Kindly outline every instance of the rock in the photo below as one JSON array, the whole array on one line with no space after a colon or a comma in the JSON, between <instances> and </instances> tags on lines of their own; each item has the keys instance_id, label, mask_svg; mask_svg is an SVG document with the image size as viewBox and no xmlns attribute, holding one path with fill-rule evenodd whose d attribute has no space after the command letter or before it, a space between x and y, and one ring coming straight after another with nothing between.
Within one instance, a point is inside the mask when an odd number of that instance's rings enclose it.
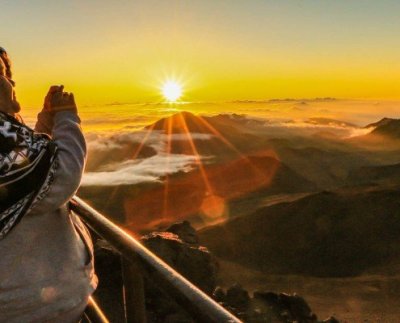
<instances>
[{"instance_id":1,"label":"rock","mask_svg":"<svg viewBox=\"0 0 400 323\"><path fill-rule=\"evenodd\" d=\"M218 286L214 291L213 293L213 297L217 302L221 303L225 302L226 298L226 294L222 287Z\"/></svg>"},{"instance_id":2,"label":"rock","mask_svg":"<svg viewBox=\"0 0 400 323\"><path fill-rule=\"evenodd\" d=\"M226 303L230 306L241 310L247 308L249 304L250 298L250 297L247 291L239 284L235 284L227 290L226 297Z\"/></svg>"},{"instance_id":3,"label":"rock","mask_svg":"<svg viewBox=\"0 0 400 323\"><path fill-rule=\"evenodd\" d=\"M311 309L305 300L301 297L295 294L289 295L291 294L282 293L278 294L270 292L254 292L254 299L262 302L266 304L277 316L281 318L285 321L292 322L317 322L317 316L313 313Z\"/></svg>"},{"instance_id":4,"label":"rock","mask_svg":"<svg viewBox=\"0 0 400 323\"><path fill-rule=\"evenodd\" d=\"M169 231L151 233L141 238L142 243L162 259L186 278L206 293L211 295L216 286L217 263L205 247L199 246L196 232L187 221L170 226ZM181 308L167 295L163 292L150 280L146 280L146 307L153 317L157 317L158 321L153 322L171 322L182 323L191 322L190 316Z\"/></svg>"},{"instance_id":5,"label":"rock","mask_svg":"<svg viewBox=\"0 0 400 323\"><path fill-rule=\"evenodd\" d=\"M154 232L141 238L145 246L151 250L162 259L175 269L186 278L209 295L211 295L216 286L217 265L216 261L205 247L187 243L176 234L169 232Z\"/></svg>"},{"instance_id":6,"label":"rock","mask_svg":"<svg viewBox=\"0 0 400 323\"><path fill-rule=\"evenodd\" d=\"M260 299L264 301L265 301L273 306L273 305L277 305L279 302L278 294L271 292L265 292L255 291L253 296L254 296L255 299Z\"/></svg>"},{"instance_id":7,"label":"rock","mask_svg":"<svg viewBox=\"0 0 400 323\"><path fill-rule=\"evenodd\" d=\"M187 220L182 222L176 223L167 228L166 231L169 232L176 234L183 242L190 244L194 244L198 245L199 241L196 231Z\"/></svg>"},{"instance_id":8,"label":"rock","mask_svg":"<svg viewBox=\"0 0 400 323\"><path fill-rule=\"evenodd\" d=\"M291 295L283 293L279 294L279 300L288 310L291 316L292 317L296 319L299 318L307 318L311 319L313 318L313 314L310 307L309 306L303 298L295 294Z\"/></svg>"}]
</instances>

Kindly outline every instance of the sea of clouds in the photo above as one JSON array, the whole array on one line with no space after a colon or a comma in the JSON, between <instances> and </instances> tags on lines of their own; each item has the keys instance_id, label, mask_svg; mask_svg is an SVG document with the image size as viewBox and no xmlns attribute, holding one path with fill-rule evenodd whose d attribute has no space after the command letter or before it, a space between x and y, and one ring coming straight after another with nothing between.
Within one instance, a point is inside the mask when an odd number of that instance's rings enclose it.
<instances>
[{"instance_id":1,"label":"sea of clouds","mask_svg":"<svg viewBox=\"0 0 400 323\"><path fill-rule=\"evenodd\" d=\"M301 100L290 99L286 100L242 101L219 103L192 103L173 106L162 104L136 104L114 103L102 106L80 106L80 115L91 158L95 158L96 154L106 154L125 147L130 143L140 143L147 135L147 131L143 128L162 118L184 110L191 111L196 114L208 115L225 114L242 114L247 115L249 119L265 120L265 125L256 129L261 131L276 137L300 134L305 135L312 135L318 132L329 132L343 138L364 135L372 130L364 127L368 123L375 122L384 117L396 117L400 103L396 101L348 100L323 99ZM123 160L106 165L103 168L85 172L81 185L112 185L131 184L160 181L165 175L183 171L189 171L199 162L199 158L207 161L211 156L198 156L172 154L168 155L166 151L168 138L160 132L154 132L146 138L146 146L153 148L157 153L147 158L137 158L133 160ZM38 110L33 108L24 109L23 115L26 123L33 126L35 122ZM320 124L311 122L307 119L312 117L325 118L346 121L342 123ZM193 139L204 140L210 139L213 135L201 134L192 134ZM174 134L169 140L187 140L187 136Z\"/></svg>"},{"instance_id":2,"label":"sea of clouds","mask_svg":"<svg viewBox=\"0 0 400 323\"><path fill-rule=\"evenodd\" d=\"M174 154L156 154L158 155L143 159L125 161L115 165L114 169L109 171L89 172L84 174L81 185L86 186L111 186L133 184L148 182L159 182L161 177L181 171L187 172L191 170L193 166L198 162L198 158L194 156Z\"/></svg>"},{"instance_id":3,"label":"sea of clouds","mask_svg":"<svg viewBox=\"0 0 400 323\"><path fill-rule=\"evenodd\" d=\"M159 131L129 131L115 133L87 133L86 136L89 154L92 154L91 158L95 158L96 154L105 153L119 149L123 149L128 144L143 144L154 149L156 154L150 157L124 160L103 166L100 171L85 172L81 184L84 186L110 186L134 184L149 182L160 182L162 177L179 172L188 172L200 162L205 163L213 156L202 156L168 153L167 150L168 141L177 141L188 140L187 135L177 134L173 134L168 136ZM197 140L208 140L214 136L207 134L193 133L190 138Z\"/></svg>"}]
</instances>

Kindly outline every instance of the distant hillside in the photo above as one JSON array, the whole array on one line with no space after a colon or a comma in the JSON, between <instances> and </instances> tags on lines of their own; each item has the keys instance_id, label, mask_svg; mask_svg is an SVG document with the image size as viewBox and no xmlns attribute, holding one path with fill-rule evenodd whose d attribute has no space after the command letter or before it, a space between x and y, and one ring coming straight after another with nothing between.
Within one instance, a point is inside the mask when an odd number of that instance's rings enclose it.
<instances>
[{"instance_id":1,"label":"distant hillside","mask_svg":"<svg viewBox=\"0 0 400 323\"><path fill-rule=\"evenodd\" d=\"M311 146L307 147L298 147L295 143L291 143L280 140L269 141L272 148L276 153L280 160L286 164L292 169L305 178L316 184L321 189L331 189L345 184L349 171L361 165L368 165L369 163L364 156L355 151L354 152L328 148L321 143L319 148Z\"/></svg>"},{"instance_id":2,"label":"distant hillside","mask_svg":"<svg viewBox=\"0 0 400 323\"><path fill-rule=\"evenodd\" d=\"M79 194L83 197L93 201L93 205L110 216L128 224L131 229L136 232L144 232L168 225L178 220L191 219L193 223L202 226L229 217L231 201L236 201L241 198L265 198L270 195L277 194L307 192L315 190L315 185L300 176L295 172L274 158L267 156L250 156L219 164L207 165L187 173L179 173L160 183L144 186L130 187L81 187ZM236 214L236 209L231 212Z\"/></svg>"},{"instance_id":3,"label":"distant hillside","mask_svg":"<svg viewBox=\"0 0 400 323\"><path fill-rule=\"evenodd\" d=\"M133 223L136 229L153 230L154 226L168 224L179 219L191 219L200 226L229 217L229 206L231 201L260 192L264 197L270 194L304 192L312 190L315 186L272 157L264 156L251 156L237 159L226 163L213 165L171 178L158 189L147 191L133 199L126 195L124 203L127 221ZM166 194L166 185L169 189Z\"/></svg>"},{"instance_id":4,"label":"distant hillside","mask_svg":"<svg viewBox=\"0 0 400 323\"><path fill-rule=\"evenodd\" d=\"M350 172L348 178L348 182L358 184L372 183L381 184L400 184L400 164L396 164L392 165L376 166L362 167L357 169Z\"/></svg>"},{"instance_id":5,"label":"distant hillside","mask_svg":"<svg viewBox=\"0 0 400 323\"><path fill-rule=\"evenodd\" d=\"M255 126L265 124L263 122L248 118L242 115L232 114L222 114L210 117L206 116L196 115L190 112L183 111L159 120L153 124L146 127L146 129L149 129L162 131L167 134L187 134L187 132L217 135L220 133L226 135L233 134L240 132L247 132L244 130L249 129Z\"/></svg>"},{"instance_id":6,"label":"distant hillside","mask_svg":"<svg viewBox=\"0 0 400 323\"><path fill-rule=\"evenodd\" d=\"M243 115L225 114L210 117L198 116L188 112L182 112L157 121L146 129L154 132L148 136L147 131L116 135L91 141L87 171L93 172L101 170L107 172L110 179L120 165L135 158L145 159L156 154L163 155L162 163L155 164L154 169L160 169L159 178L154 178L154 182L144 182L137 184L114 186L112 182L101 184L109 186L82 186L79 193L106 214L121 222L126 222L135 231L146 231L167 225L177 220L190 218L199 227L237 216L246 215L266 205L268 199L275 194L277 201L284 198L293 199L297 193L307 193L325 189L331 189L351 184L349 173L361 167L391 163L398 163L399 149L397 145L389 152L354 146L353 142L342 139L332 140L304 134L301 127L290 135L285 130L281 132L279 127L269 126L262 120L251 119ZM168 154L199 155L198 162L194 162L182 171L166 177L168 166ZM387 146L387 138L383 137L384 141L379 142L376 149ZM318 119L314 122L329 123L336 121L328 119ZM386 126L392 122L386 120L380 123L379 127ZM137 159L138 168L142 161Z\"/></svg>"},{"instance_id":7,"label":"distant hillside","mask_svg":"<svg viewBox=\"0 0 400 323\"><path fill-rule=\"evenodd\" d=\"M269 273L286 274L303 274L321 276L349 276L359 274L371 267L379 266L390 260L400 256L399 246L400 242L400 190L349 189L340 191L318 193L290 203L284 203L262 208L250 215L232 219L224 223L203 229L200 233L201 242L220 258Z\"/></svg>"},{"instance_id":8,"label":"distant hillside","mask_svg":"<svg viewBox=\"0 0 400 323\"><path fill-rule=\"evenodd\" d=\"M146 127L148 129L163 131L167 134L186 134L187 132L196 133L203 133L212 134L211 128L204 122L202 117L197 116L189 112L183 111L184 112L177 113L173 115L159 120L153 124Z\"/></svg>"},{"instance_id":9,"label":"distant hillside","mask_svg":"<svg viewBox=\"0 0 400 323\"><path fill-rule=\"evenodd\" d=\"M390 123L394 120L397 120L395 119L387 118L385 117L378 121L373 123L371 123L365 126L364 128L374 128L384 126Z\"/></svg>"},{"instance_id":10,"label":"distant hillside","mask_svg":"<svg viewBox=\"0 0 400 323\"><path fill-rule=\"evenodd\" d=\"M146 127L146 129L160 130L165 132L174 134L190 132L195 133L203 133L216 134L215 130L226 134L233 131L242 131L246 128L250 128L256 126L262 126L266 121L259 121L255 119L250 119L243 115L233 114L221 114L213 116L206 116L196 115L190 112L183 111L159 120L153 124Z\"/></svg>"},{"instance_id":11,"label":"distant hillside","mask_svg":"<svg viewBox=\"0 0 400 323\"><path fill-rule=\"evenodd\" d=\"M210 117L195 115L189 112L184 111L165 118L161 119L155 123L146 127L147 130L160 131L167 135L169 134L180 135L181 140L172 140L169 148L171 153L175 153L209 155L215 156L220 159L229 158L233 156L237 156L238 152L248 152L258 150L265 147L265 140L262 138L252 133L254 128L264 123L256 120L248 119L244 116L223 114ZM207 140L198 137L198 134L211 135Z\"/></svg>"},{"instance_id":12,"label":"distant hillside","mask_svg":"<svg viewBox=\"0 0 400 323\"><path fill-rule=\"evenodd\" d=\"M354 146L354 148L360 149L378 154L392 151L396 156L400 150L400 119L383 118L379 121L374 123L369 124L363 128L367 133L363 135L350 137L345 141ZM391 157L389 162L386 155L381 156L384 163L393 162L398 162L397 157L394 161ZM380 159L378 155L378 159Z\"/></svg>"},{"instance_id":13,"label":"distant hillside","mask_svg":"<svg viewBox=\"0 0 400 323\"><path fill-rule=\"evenodd\" d=\"M376 135L387 136L393 139L400 139L400 119L396 119L384 118L378 122L371 124L370 124L366 127L369 128L374 127L375 129L370 133Z\"/></svg>"}]
</instances>

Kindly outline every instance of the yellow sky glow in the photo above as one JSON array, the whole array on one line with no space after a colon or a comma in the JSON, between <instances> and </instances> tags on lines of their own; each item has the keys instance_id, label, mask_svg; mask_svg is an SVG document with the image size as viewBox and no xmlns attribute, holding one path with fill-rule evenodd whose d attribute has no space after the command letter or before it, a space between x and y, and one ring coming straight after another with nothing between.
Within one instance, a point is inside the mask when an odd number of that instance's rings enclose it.
<instances>
[{"instance_id":1,"label":"yellow sky glow","mask_svg":"<svg viewBox=\"0 0 400 323\"><path fill-rule=\"evenodd\" d=\"M352 2L318 2L307 0L300 2L287 0L277 3L269 1L193 1L189 2L175 1L164 3L150 1L145 3L94 1L63 1L53 2L43 0L33 3L18 0L5 4L0 13L4 35L1 46L7 47L14 62L18 98L25 107L40 107L49 86L53 84L64 84L67 91L73 91L80 105L120 102L161 102L160 83L173 77L184 84L184 101L216 101L279 98L329 97L375 99L400 99L400 22L396 14L400 6L392 1L372 2L361 7ZM15 29L15 19L19 22Z\"/></svg>"}]
</instances>

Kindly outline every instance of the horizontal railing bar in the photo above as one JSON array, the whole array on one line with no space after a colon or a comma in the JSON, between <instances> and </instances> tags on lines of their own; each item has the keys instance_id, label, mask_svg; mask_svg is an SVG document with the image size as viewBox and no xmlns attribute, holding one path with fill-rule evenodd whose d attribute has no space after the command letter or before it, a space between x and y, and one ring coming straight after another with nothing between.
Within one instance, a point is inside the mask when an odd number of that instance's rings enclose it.
<instances>
[{"instance_id":1,"label":"horizontal railing bar","mask_svg":"<svg viewBox=\"0 0 400 323\"><path fill-rule=\"evenodd\" d=\"M110 323L110 322L100 308L93 298L93 296L89 297L88 304L85 310L85 314L92 323Z\"/></svg>"},{"instance_id":2,"label":"horizontal railing bar","mask_svg":"<svg viewBox=\"0 0 400 323\"><path fill-rule=\"evenodd\" d=\"M211 322L220 323L237 322L242 322L181 275L153 253L133 237L75 195L71 202L71 209L81 217L87 225L99 235L110 243L112 247L122 255L127 260L133 262L138 258L141 262L147 275L191 315L193 319L199 322Z\"/></svg>"}]
</instances>

